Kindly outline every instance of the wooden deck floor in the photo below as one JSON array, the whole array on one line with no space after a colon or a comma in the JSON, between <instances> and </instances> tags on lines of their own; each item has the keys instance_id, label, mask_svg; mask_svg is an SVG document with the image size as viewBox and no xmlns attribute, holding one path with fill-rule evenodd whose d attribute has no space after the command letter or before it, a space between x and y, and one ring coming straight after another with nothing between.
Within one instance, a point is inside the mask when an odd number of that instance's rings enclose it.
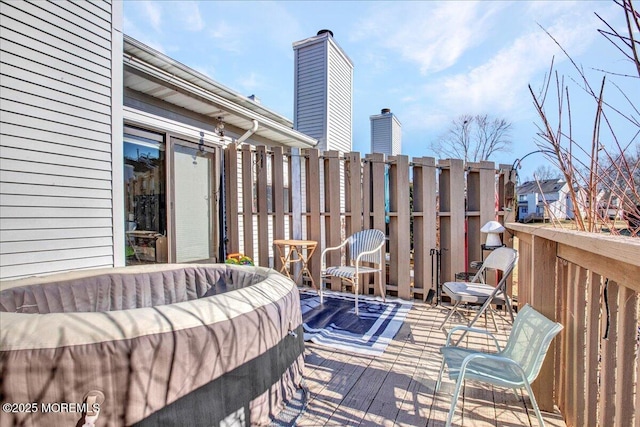
<instances>
[{"instance_id":1,"label":"wooden deck floor","mask_svg":"<svg viewBox=\"0 0 640 427\"><path fill-rule=\"evenodd\" d=\"M434 392L440 361L438 347L444 344L445 336L437 327L444 318L446 309L416 302L400 331L382 356L375 357L352 354L327 348L311 343L306 343L305 356L305 381L310 393L308 408L298 421L298 426L444 426L454 386L454 382L446 378L439 393ZM473 382L467 382L460 397L453 423L458 426L538 426L537 420L528 397L518 400L512 391ZM547 426L566 426L559 414L542 413ZM474 341L469 345L488 347L489 341L473 337ZM508 326L499 323L499 328L507 338Z\"/></svg>"}]
</instances>

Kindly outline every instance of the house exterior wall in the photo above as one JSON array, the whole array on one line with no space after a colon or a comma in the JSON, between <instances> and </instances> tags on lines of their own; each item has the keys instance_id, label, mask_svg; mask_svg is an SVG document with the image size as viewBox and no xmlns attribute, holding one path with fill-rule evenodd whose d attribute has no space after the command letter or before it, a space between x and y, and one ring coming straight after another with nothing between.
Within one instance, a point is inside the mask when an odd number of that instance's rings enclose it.
<instances>
[{"instance_id":1,"label":"house exterior wall","mask_svg":"<svg viewBox=\"0 0 640 427\"><path fill-rule=\"evenodd\" d=\"M324 151L329 150L350 151L352 144L352 106L353 64L328 32L294 43L294 128L299 131L319 140L317 148Z\"/></svg>"},{"instance_id":2,"label":"house exterior wall","mask_svg":"<svg viewBox=\"0 0 640 427\"><path fill-rule=\"evenodd\" d=\"M0 3L3 28L1 76L3 87L1 94L0 207L0 279L79 269L123 265L122 173L122 3L100 2L4 2Z\"/></svg>"}]
</instances>

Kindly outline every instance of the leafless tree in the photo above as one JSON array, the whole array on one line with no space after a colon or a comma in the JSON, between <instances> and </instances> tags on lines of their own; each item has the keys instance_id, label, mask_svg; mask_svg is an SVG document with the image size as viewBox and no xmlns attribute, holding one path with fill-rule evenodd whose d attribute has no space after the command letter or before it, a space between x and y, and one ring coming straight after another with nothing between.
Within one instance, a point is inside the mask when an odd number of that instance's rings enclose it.
<instances>
[{"instance_id":1,"label":"leafless tree","mask_svg":"<svg viewBox=\"0 0 640 427\"><path fill-rule=\"evenodd\" d=\"M593 86L583 70L562 47L551 34L547 33L562 50L573 66L578 77L576 81L579 87L594 103L594 116L590 124L591 139L587 142L575 140L573 128L590 123L584 117L572 117L570 90L563 77L554 71L553 61L546 81L538 95L529 87L540 121L537 145L559 169L568 183L578 229L597 233L604 226L614 233L619 232L607 214L613 200L624 210L628 218L640 219L640 190L637 177L640 166L637 153L640 128L638 101L632 94L626 94L614 81L613 86L625 101L623 105L612 105L606 94L611 84L607 85L607 78L629 78L636 85L640 85L640 42L634 38L640 30L640 13L635 10L631 0L614 0L625 16L626 27L623 33L618 32L605 20L598 16L607 29L599 30L630 62L632 71L625 73L610 73L605 70L598 86ZM629 229L632 235L640 237L640 227L637 220L629 220ZM548 95L555 95L555 102L551 103L551 110L547 110ZM622 136L618 124L622 122L626 132L631 131L629 136Z\"/></svg>"},{"instance_id":2,"label":"leafless tree","mask_svg":"<svg viewBox=\"0 0 640 427\"><path fill-rule=\"evenodd\" d=\"M545 180L558 178L562 178L562 174L559 169L554 166L548 165L539 165L533 172L533 178L528 178L524 181Z\"/></svg>"},{"instance_id":3,"label":"leafless tree","mask_svg":"<svg viewBox=\"0 0 640 427\"><path fill-rule=\"evenodd\" d=\"M462 159L466 162L475 162L488 159L497 152L508 152L511 148L511 140L510 135L512 124L503 118L495 118L485 115L462 115L453 120L448 130L435 141L430 144L431 150L441 158L455 158Z\"/></svg>"}]
</instances>

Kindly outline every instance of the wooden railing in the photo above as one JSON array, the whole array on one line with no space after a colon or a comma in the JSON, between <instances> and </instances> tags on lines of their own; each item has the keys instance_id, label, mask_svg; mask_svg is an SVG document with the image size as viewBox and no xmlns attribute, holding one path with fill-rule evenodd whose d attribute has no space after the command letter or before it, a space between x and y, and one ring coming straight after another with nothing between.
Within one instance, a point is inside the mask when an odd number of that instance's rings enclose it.
<instances>
[{"instance_id":1,"label":"wooden railing","mask_svg":"<svg viewBox=\"0 0 640 427\"><path fill-rule=\"evenodd\" d=\"M638 321L640 281L640 239L517 224L508 224L508 228L515 236L519 253L517 293L519 307L528 303L549 317L563 324L564 328L550 350L539 378L532 386L542 409L551 410L557 404L568 426L640 426L640 392L637 385L640 369L638 354Z\"/></svg>"}]
</instances>

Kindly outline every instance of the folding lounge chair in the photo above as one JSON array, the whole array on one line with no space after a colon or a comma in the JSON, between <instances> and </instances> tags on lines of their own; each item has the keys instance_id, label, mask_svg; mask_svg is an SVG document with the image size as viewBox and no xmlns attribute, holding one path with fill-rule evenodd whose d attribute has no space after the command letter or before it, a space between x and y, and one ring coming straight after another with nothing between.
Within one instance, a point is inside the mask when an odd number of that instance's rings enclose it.
<instances>
[{"instance_id":1,"label":"folding lounge chair","mask_svg":"<svg viewBox=\"0 0 640 427\"><path fill-rule=\"evenodd\" d=\"M442 288L443 292L451 298L453 305L450 311L440 326L441 330L446 324L454 313L461 314L459 309L462 304L476 304L481 306L473 319L469 322L467 326L471 327L488 308L496 327L491 304L499 304L506 305L512 321L513 321L513 314L510 299L506 293L506 282L516 264L518 257L517 251L511 248L501 247L492 251L484 262L479 270L470 282L445 282ZM485 283L486 269L498 270L502 272L502 277L495 287Z\"/></svg>"},{"instance_id":2,"label":"folding lounge chair","mask_svg":"<svg viewBox=\"0 0 640 427\"><path fill-rule=\"evenodd\" d=\"M382 231L375 229L369 229L357 232L352 235L338 246L326 248L321 255L322 274L323 278L334 277L338 277L348 282L354 287L355 299L355 311L357 316L359 314L358 305L359 283L359 275L376 273L379 276L380 290L384 300L386 295L382 287L382 272L383 262L382 251L385 241L385 236ZM326 256L327 252L343 248L346 244L348 250L346 260L346 265L334 266L326 267ZM324 281L322 280L319 288L320 300L323 304L323 295ZM362 265L363 262L371 263L375 266L366 266Z\"/></svg>"},{"instance_id":3,"label":"folding lounge chair","mask_svg":"<svg viewBox=\"0 0 640 427\"><path fill-rule=\"evenodd\" d=\"M516 390L524 387L528 393L540 426L545 426L530 384L537 378L552 339L564 328L561 324L551 321L527 304L519 312L515 320L505 348L501 349L497 339L485 330L459 326L452 328L447 337L446 345L440 348L443 357L436 386L436 393L440 389L444 367L447 367L450 379L455 380L456 384L446 424L447 427L451 425L463 381L468 380L483 382ZM496 345L497 353L487 353L450 344L452 336L459 331L466 333L481 333L490 336Z\"/></svg>"}]
</instances>

